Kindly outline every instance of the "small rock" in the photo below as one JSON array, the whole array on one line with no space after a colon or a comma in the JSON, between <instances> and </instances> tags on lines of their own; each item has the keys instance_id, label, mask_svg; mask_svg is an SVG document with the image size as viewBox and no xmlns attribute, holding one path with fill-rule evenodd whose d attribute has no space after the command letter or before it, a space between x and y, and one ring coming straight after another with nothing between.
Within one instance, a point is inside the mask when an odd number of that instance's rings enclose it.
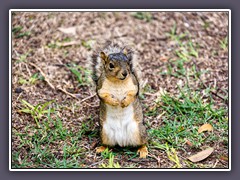
<instances>
[{"instance_id":1,"label":"small rock","mask_svg":"<svg viewBox=\"0 0 240 180\"><path fill-rule=\"evenodd\" d=\"M24 91L25 90L20 87L19 87L15 89L15 93L20 93Z\"/></svg>"}]
</instances>

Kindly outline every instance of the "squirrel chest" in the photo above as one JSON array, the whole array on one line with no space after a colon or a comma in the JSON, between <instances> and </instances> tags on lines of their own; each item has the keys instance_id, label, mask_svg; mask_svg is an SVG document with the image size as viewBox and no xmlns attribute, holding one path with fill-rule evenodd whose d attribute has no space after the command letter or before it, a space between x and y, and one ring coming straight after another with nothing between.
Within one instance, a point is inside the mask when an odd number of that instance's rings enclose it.
<instances>
[{"instance_id":1,"label":"squirrel chest","mask_svg":"<svg viewBox=\"0 0 240 180\"><path fill-rule=\"evenodd\" d=\"M138 89L137 85L134 84L132 78L128 77L125 81L114 82L110 81L107 79L105 79L102 85L102 87L100 91L104 93L104 92L109 93L113 95L118 99L121 100L126 96L129 91L136 91L136 93Z\"/></svg>"},{"instance_id":2,"label":"squirrel chest","mask_svg":"<svg viewBox=\"0 0 240 180\"><path fill-rule=\"evenodd\" d=\"M139 127L137 121L135 120L134 103L133 101L132 103L128 105L129 106L123 108L120 106L113 106L106 104L106 109L105 120L103 124L103 131L106 137L107 141L109 145L115 145L117 144L121 146L135 146L139 144L140 142L139 131ZM137 91L138 86L134 84L131 78L129 78L125 81L117 83L114 83L106 79L103 83L101 91L103 92L107 92L111 94L116 98L121 101L126 95L129 91Z\"/></svg>"}]
</instances>

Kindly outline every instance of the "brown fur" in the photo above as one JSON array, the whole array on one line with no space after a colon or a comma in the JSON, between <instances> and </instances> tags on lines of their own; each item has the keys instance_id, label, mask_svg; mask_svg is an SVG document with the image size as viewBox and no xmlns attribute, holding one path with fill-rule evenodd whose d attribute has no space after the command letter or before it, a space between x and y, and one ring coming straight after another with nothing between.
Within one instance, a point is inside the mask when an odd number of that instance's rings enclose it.
<instances>
[{"instance_id":1,"label":"brown fur","mask_svg":"<svg viewBox=\"0 0 240 180\"><path fill-rule=\"evenodd\" d=\"M129 106L133 107L133 115L129 114L129 118L131 116L133 117L131 126L136 126L136 128L131 136L132 140L134 140L134 145L141 146L138 151L140 153L140 157L146 157L148 152L146 147L147 141L147 136L146 129L144 126L142 109L141 104L138 97L139 91L139 82L136 77L134 72L137 71L132 69L129 61L110 60L108 54L102 52L98 54L101 59L102 66L102 71L100 76L97 80L97 93L100 100L100 121L101 131L100 135L102 143L107 146L113 146L117 144L112 144L113 141L107 135L103 128L108 114L108 106L113 107L123 108L123 109ZM97 148L97 152L101 152L105 150L104 146L100 146L102 147ZM124 53L128 54L126 51Z\"/></svg>"}]
</instances>

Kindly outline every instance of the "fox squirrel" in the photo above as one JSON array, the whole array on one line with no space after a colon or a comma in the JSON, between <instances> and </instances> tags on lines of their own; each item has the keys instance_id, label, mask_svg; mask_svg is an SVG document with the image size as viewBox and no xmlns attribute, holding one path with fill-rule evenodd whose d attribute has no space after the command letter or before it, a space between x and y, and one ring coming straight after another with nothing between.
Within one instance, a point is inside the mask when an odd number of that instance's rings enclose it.
<instances>
[{"instance_id":1,"label":"fox squirrel","mask_svg":"<svg viewBox=\"0 0 240 180\"><path fill-rule=\"evenodd\" d=\"M99 153L104 151L107 146L113 146L118 145L122 147L127 146L136 146L140 148L136 151L140 154L140 158L146 158L148 151L146 144L147 144L147 134L145 126L144 127L142 108L139 98L140 82L138 73L136 69L136 63L134 60L132 51L117 44L110 43L100 51L93 55L93 78L96 84L97 94L100 100L100 135L103 146L97 147L96 152Z\"/></svg>"}]
</instances>

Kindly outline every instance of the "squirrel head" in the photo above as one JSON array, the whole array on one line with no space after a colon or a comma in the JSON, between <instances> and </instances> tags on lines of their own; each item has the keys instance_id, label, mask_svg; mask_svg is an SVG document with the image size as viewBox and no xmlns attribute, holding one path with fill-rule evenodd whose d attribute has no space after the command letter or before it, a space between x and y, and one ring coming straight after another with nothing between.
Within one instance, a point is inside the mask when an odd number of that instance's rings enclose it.
<instances>
[{"instance_id":1,"label":"squirrel head","mask_svg":"<svg viewBox=\"0 0 240 180\"><path fill-rule=\"evenodd\" d=\"M100 55L102 62L103 63L106 77L107 78L112 81L116 81L120 80L122 81L128 78L130 73L131 73L131 67L130 69L131 64L130 62L131 58L128 55L126 51L122 50L122 51L118 53L114 53L107 55L103 52L100 53Z\"/></svg>"}]
</instances>

